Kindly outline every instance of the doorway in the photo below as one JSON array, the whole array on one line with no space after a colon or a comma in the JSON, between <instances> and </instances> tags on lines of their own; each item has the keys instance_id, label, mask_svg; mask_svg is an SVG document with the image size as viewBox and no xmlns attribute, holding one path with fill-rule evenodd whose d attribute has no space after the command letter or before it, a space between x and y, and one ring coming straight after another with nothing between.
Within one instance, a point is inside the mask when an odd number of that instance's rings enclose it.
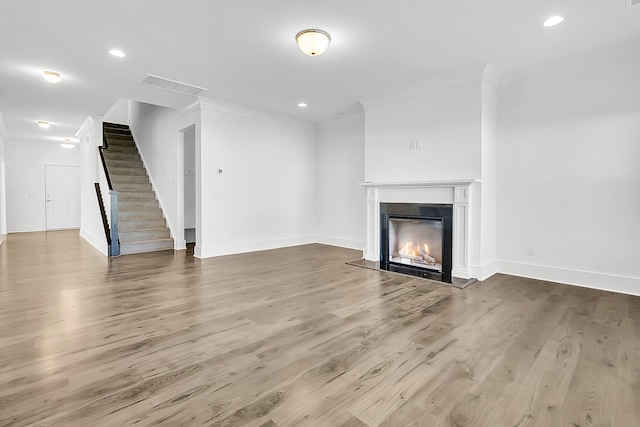
<instances>
[{"instance_id":1,"label":"doorway","mask_svg":"<svg viewBox=\"0 0 640 427\"><path fill-rule=\"evenodd\" d=\"M183 132L183 139L184 143L183 148L184 158L183 156L184 166L184 179L183 183L184 187L184 233L186 244L188 245L196 243L196 160L195 137L195 125L186 128Z\"/></svg>"},{"instance_id":2,"label":"doorway","mask_svg":"<svg viewBox=\"0 0 640 427\"><path fill-rule=\"evenodd\" d=\"M80 178L79 167L75 166L67 166L45 165L46 223L46 231L80 228Z\"/></svg>"}]
</instances>

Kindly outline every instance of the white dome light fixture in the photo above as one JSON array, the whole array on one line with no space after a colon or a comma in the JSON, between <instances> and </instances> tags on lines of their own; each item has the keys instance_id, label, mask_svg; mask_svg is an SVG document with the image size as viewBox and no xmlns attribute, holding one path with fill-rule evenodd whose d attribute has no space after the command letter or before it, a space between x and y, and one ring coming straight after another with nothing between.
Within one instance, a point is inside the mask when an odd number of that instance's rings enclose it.
<instances>
[{"instance_id":1,"label":"white dome light fixture","mask_svg":"<svg viewBox=\"0 0 640 427\"><path fill-rule=\"evenodd\" d=\"M544 27L550 27L555 26L563 22L564 21L564 17L560 16L551 16L544 21L543 24Z\"/></svg>"},{"instance_id":2,"label":"white dome light fixture","mask_svg":"<svg viewBox=\"0 0 640 427\"><path fill-rule=\"evenodd\" d=\"M40 127L44 129L46 129L50 127L50 123L46 121L38 121L37 124Z\"/></svg>"},{"instance_id":3,"label":"white dome light fixture","mask_svg":"<svg viewBox=\"0 0 640 427\"><path fill-rule=\"evenodd\" d=\"M318 56L322 54L327 50L331 37L327 32L317 29L308 29L299 32L296 36L296 39L298 46L303 53L310 56Z\"/></svg>"},{"instance_id":4,"label":"white dome light fixture","mask_svg":"<svg viewBox=\"0 0 640 427\"><path fill-rule=\"evenodd\" d=\"M65 138L63 143L59 145L62 145L60 146L67 149L71 149L75 147L75 144L72 144L70 139L69 138Z\"/></svg>"},{"instance_id":5,"label":"white dome light fixture","mask_svg":"<svg viewBox=\"0 0 640 427\"><path fill-rule=\"evenodd\" d=\"M62 81L61 75L59 73L51 71L44 71L42 75L45 80L50 83L55 84L56 84Z\"/></svg>"}]
</instances>

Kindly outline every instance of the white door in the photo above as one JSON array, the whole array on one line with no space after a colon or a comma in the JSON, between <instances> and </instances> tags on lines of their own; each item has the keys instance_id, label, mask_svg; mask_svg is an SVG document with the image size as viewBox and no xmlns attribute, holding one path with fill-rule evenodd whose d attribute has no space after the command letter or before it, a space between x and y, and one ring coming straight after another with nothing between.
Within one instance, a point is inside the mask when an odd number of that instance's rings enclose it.
<instances>
[{"instance_id":1,"label":"white door","mask_svg":"<svg viewBox=\"0 0 640 427\"><path fill-rule=\"evenodd\" d=\"M80 228L80 180L79 167L46 165L45 167L46 183L46 229L49 230Z\"/></svg>"}]
</instances>

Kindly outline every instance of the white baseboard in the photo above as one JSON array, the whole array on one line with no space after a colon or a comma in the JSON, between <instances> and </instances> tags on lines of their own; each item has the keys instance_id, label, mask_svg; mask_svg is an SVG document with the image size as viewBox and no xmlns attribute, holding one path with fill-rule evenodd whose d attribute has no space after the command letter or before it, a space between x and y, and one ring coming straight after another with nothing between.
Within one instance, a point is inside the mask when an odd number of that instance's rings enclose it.
<instances>
[{"instance_id":1,"label":"white baseboard","mask_svg":"<svg viewBox=\"0 0 640 427\"><path fill-rule=\"evenodd\" d=\"M471 277L479 279L477 280L483 281L489 278L498 272L498 264L496 260L494 260L480 266L471 266Z\"/></svg>"},{"instance_id":2,"label":"white baseboard","mask_svg":"<svg viewBox=\"0 0 640 427\"><path fill-rule=\"evenodd\" d=\"M363 240L349 239L327 236L316 236L316 243L317 243L333 246L363 251L365 243Z\"/></svg>"},{"instance_id":3,"label":"white baseboard","mask_svg":"<svg viewBox=\"0 0 640 427\"><path fill-rule=\"evenodd\" d=\"M196 247L193 255L200 258L205 258L243 253L282 248L287 247L316 243L315 236L300 236L287 238L260 241L242 242L217 245L211 245Z\"/></svg>"},{"instance_id":4,"label":"white baseboard","mask_svg":"<svg viewBox=\"0 0 640 427\"><path fill-rule=\"evenodd\" d=\"M607 274L531 264L500 260L497 263L499 272L518 276L579 286L606 291L622 293L631 295L640 296L640 278Z\"/></svg>"},{"instance_id":5,"label":"white baseboard","mask_svg":"<svg viewBox=\"0 0 640 427\"><path fill-rule=\"evenodd\" d=\"M15 227L15 226L8 229L8 234L15 233L39 232L43 232L46 231L43 227L31 226L19 226Z\"/></svg>"},{"instance_id":6,"label":"white baseboard","mask_svg":"<svg viewBox=\"0 0 640 427\"><path fill-rule=\"evenodd\" d=\"M186 240L180 240L174 239L174 250L184 250L187 248L186 245Z\"/></svg>"},{"instance_id":7,"label":"white baseboard","mask_svg":"<svg viewBox=\"0 0 640 427\"><path fill-rule=\"evenodd\" d=\"M5 235L4 234L0 234L0 244L1 246L5 238Z\"/></svg>"},{"instance_id":8,"label":"white baseboard","mask_svg":"<svg viewBox=\"0 0 640 427\"><path fill-rule=\"evenodd\" d=\"M108 257L108 246L105 238L100 238L89 233L81 229L79 234L81 238L82 238L104 255Z\"/></svg>"}]
</instances>

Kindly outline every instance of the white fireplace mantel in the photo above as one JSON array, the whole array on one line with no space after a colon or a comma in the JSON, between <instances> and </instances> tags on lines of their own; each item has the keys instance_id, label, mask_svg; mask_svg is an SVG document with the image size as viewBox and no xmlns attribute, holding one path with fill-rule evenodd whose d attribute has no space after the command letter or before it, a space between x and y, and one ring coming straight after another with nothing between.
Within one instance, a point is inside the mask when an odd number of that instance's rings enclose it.
<instances>
[{"instance_id":1,"label":"white fireplace mantel","mask_svg":"<svg viewBox=\"0 0 640 427\"><path fill-rule=\"evenodd\" d=\"M366 182L358 184L366 189L366 243L364 253L364 259L371 261L380 262L380 203L418 203L449 204L453 205L452 276L464 279L472 278L470 262L472 249L479 239L479 230L473 230L471 218L474 211L474 203L476 190L480 185L480 179L460 179L456 180L397 182Z\"/></svg>"},{"instance_id":2,"label":"white fireplace mantel","mask_svg":"<svg viewBox=\"0 0 640 427\"><path fill-rule=\"evenodd\" d=\"M357 184L364 187L385 188L402 188L425 187L445 187L469 185L473 183L480 183L480 179L463 179L459 180L448 180L426 181L393 182L366 182Z\"/></svg>"}]
</instances>

